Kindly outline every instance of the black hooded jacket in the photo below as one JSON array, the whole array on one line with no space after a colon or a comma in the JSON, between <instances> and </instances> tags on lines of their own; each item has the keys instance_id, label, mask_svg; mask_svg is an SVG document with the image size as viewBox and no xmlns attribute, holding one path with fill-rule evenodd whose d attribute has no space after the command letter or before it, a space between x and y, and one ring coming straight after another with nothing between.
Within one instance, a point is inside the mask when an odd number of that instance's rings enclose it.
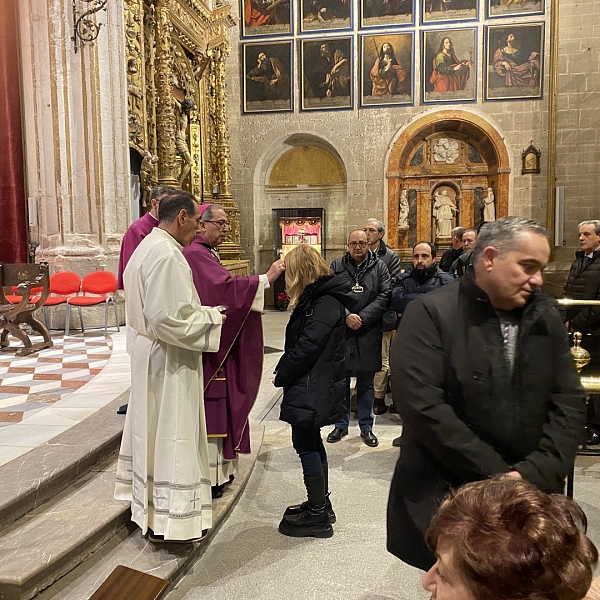
<instances>
[{"instance_id":1,"label":"black hooded jacket","mask_svg":"<svg viewBox=\"0 0 600 600\"><path fill-rule=\"evenodd\" d=\"M350 291L350 283L346 274L322 277L306 287L293 311L286 329L285 351L276 368L275 386L284 388L284 395L281 408L280 419L294 425L309 427L320 427L334 423L345 413L345 326L346 309L351 310L357 302L356 294Z\"/></svg>"}]
</instances>

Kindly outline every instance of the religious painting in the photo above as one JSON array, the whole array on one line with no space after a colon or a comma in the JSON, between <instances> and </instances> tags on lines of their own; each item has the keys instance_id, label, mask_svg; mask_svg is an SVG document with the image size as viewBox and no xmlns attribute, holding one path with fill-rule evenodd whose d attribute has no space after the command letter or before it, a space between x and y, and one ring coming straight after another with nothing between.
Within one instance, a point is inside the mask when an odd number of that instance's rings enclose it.
<instances>
[{"instance_id":1,"label":"religious painting","mask_svg":"<svg viewBox=\"0 0 600 600\"><path fill-rule=\"evenodd\" d=\"M300 33L316 33L328 31L336 31L349 30L353 28L353 3L349 0L299 0L301 12L300 19Z\"/></svg>"},{"instance_id":2,"label":"religious painting","mask_svg":"<svg viewBox=\"0 0 600 600\"><path fill-rule=\"evenodd\" d=\"M426 31L422 32L422 69L421 73L422 89L422 103L427 104L431 103L472 102L476 101L477 74L477 33L475 27L466 29L451 29Z\"/></svg>"},{"instance_id":3,"label":"religious painting","mask_svg":"<svg viewBox=\"0 0 600 600\"><path fill-rule=\"evenodd\" d=\"M371 35L367 34L361 35L361 103L363 107L388 105L409 105L413 103L413 73L414 39L413 32Z\"/></svg>"},{"instance_id":4,"label":"religious painting","mask_svg":"<svg viewBox=\"0 0 600 600\"><path fill-rule=\"evenodd\" d=\"M543 62L544 24L540 23L523 25L507 26L487 26L486 31L485 50L486 54L485 67L485 100L529 99L542 98L543 84Z\"/></svg>"},{"instance_id":5,"label":"religious painting","mask_svg":"<svg viewBox=\"0 0 600 600\"><path fill-rule=\"evenodd\" d=\"M293 61L292 42L284 42L247 43L242 45L243 61L243 67L241 75L242 81L243 113L293 111Z\"/></svg>"},{"instance_id":6,"label":"religious painting","mask_svg":"<svg viewBox=\"0 0 600 600\"><path fill-rule=\"evenodd\" d=\"M487 10L486 12L488 17L493 18L531 15L544 14L544 0L486 0Z\"/></svg>"},{"instance_id":7,"label":"religious painting","mask_svg":"<svg viewBox=\"0 0 600 600\"><path fill-rule=\"evenodd\" d=\"M302 82L301 99L301 110L351 109L353 105L353 66L352 62L353 52L351 36L341 38L322 38L318 40L301 40L301 78Z\"/></svg>"},{"instance_id":8,"label":"religious painting","mask_svg":"<svg viewBox=\"0 0 600 600\"><path fill-rule=\"evenodd\" d=\"M423 24L456 21L477 20L479 16L478 0L422 0L421 4L421 18Z\"/></svg>"},{"instance_id":9,"label":"religious painting","mask_svg":"<svg viewBox=\"0 0 600 600\"><path fill-rule=\"evenodd\" d=\"M241 5L240 12L243 17L240 21L241 27L242 38L262 36L285 35L289 35L293 33L292 22L291 0L241 0Z\"/></svg>"},{"instance_id":10,"label":"religious painting","mask_svg":"<svg viewBox=\"0 0 600 600\"><path fill-rule=\"evenodd\" d=\"M285 255L298 244L308 244L313 246L320 254L322 248L321 244L322 224L321 218L315 217L309 217L289 218L283 217L279 219L279 225L281 229L282 249L281 258L285 258Z\"/></svg>"},{"instance_id":11,"label":"religious painting","mask_svg":"<svg viewBox=\"0 0 600 600\"><path fill-rule=\"evenodd\" d=\"M414 25L415 19L415 4L414 0L361 0L360 5L360 28L366 28L377 27L404 26Z\"/></svg>"}]
</instances>

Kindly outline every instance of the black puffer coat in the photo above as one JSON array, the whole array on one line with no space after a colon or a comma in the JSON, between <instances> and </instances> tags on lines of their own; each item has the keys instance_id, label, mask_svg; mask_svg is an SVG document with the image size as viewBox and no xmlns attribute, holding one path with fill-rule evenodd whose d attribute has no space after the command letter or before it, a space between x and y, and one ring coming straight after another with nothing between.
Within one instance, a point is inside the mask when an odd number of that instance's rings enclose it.
<instances>
[{"instance_id":1,"label":"black puffer coat","mask_svg":"<svg viewBox=\"0 0 600 600\"><path fill-rule=\"evenodd\" d=\"M369 251L365 260L366 264L360 273L358 280L359 285L363 287L363 292L357 293L358 303L351 312L360 316L364 325L357 330L346 328L346 369L353 371L376 372L381 369L381 353L383 317L390 304L390 275L386 266L373 252ZM355 283L354 274L354 267L347 252L343 257L333 262L331 266L334 273L347 273L350 279L348 286L349 291Z\"/></svg>"},{"instance_id":2,"label":"black puffer coat","mask_svg":"<svg viewBox=\"0 0 600 600\"><path fill-rule=\"evenodd\" d=\"M356 295L349 290L350 284L346 275L321 277L304 290L286 328L285 351L276 368L275 386L285 388L279 419L294 425L316 428L335 423L345 412L345 322L346 308L352 309L357 301Z\"/></svg>"}]
</instances>

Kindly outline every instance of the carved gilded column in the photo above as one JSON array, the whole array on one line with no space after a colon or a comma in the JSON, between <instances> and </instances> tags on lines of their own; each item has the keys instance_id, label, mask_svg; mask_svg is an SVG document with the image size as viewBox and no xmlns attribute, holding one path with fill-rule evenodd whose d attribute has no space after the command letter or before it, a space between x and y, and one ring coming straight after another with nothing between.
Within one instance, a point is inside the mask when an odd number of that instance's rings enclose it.
<instances>
[{"instance_id":1,"label":"carved gilded column","mask_svg":"<svg viewBox=\"0 0 600 600\"><path fill-rule=\"evenodd\" d=\"M157 154L159 158L158 179L160 184L178 186L178 169L175 142L176 119L170 79L172 70L171 35L172 25L170 19L170 8L171 0L155 0L155 38L156 42L155 65Z\"/></svg>"},{"instance_id":2,"label":"carved gilded column","mask_svg":"<svg viewBox=\"0 0 600 600\"><path fill-rule=\"evenodd\" d=\"M226 209L231 228L226 240L219 248L219 254L223 259L232 260L240 259L242 252L240 241L240 213L238 205L233 199L230 187L230 152L228 136L226 103L225 62L229 49L225 43L212 49L212 65L214 72L216 155L216 179L219 189L217 200Z\"/></svg>"}]
</instances>

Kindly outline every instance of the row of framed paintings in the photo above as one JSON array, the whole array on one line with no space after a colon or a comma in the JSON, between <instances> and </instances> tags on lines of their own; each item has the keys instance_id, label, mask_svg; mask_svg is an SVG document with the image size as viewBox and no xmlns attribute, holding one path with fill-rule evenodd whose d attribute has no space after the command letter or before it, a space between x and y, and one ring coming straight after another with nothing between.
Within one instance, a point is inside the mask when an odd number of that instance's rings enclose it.
<instances>
[{"instance_id":1,"label":"row of framed paintings","mask_svg":"<svg viewBox=\"0 0 600 600\"><path fill-rule=\"evenodd\" d=\"M480 13L479 0L359 0L360 28L403 26L415 26L418 11L421 24L434 24L453 22L478 20ZM242 38L284 36L293 34L293 0L242 0L241 13L243 16L241 30ZM353 30L354 9L352 0L298 0L300 15L299 33L313 34L317 32ZM487 18L502 18L544 14L544 0L481 0Z\"/></svg>"},{"instance_id":2,"label":"row of framed paintings","mask_svg":"<svg viewBox=\"0 0 600 600\"><path fill-rule=\"evenodd\" d=\"M421 31L420 62L415 58L415 32L367 33L359 35L359 55L360 107L414 105L416 72L418 68L422 104L477 102L478 60L477 28L464 28ZM486 26L483 49L485 100L540 99L543 91L544 23L534 23L525 25ZM350 109L354 108L354 41L352 36L298 40L300 97L302 110ZM294 54L292 41L271 41L267 42L250 42L242 44L242 62L243 113L294 111Z\"/></svg>"}]
</instances>

